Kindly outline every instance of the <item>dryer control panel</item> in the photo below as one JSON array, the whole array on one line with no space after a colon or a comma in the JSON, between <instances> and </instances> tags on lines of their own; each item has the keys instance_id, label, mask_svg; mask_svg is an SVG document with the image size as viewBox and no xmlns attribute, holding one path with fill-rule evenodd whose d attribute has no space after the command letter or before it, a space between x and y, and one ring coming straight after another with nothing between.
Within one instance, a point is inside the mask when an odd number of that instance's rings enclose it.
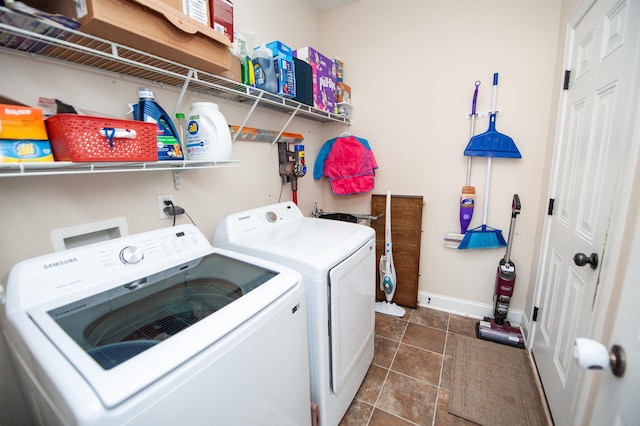
<instances>
[{"instance_id":1,"label":"dryer control panel","mask_svg":"<svg viewBox=\"0 0 640 426\"><path fill-rule=\"evenodd\" d=\"M297 205L292 202L283 202L229 215L220 223L216 232L216 239L221 238L226 242L233 241L270 230L283 225L295 223L305 218Z\"/></svg>"}]
</instances>

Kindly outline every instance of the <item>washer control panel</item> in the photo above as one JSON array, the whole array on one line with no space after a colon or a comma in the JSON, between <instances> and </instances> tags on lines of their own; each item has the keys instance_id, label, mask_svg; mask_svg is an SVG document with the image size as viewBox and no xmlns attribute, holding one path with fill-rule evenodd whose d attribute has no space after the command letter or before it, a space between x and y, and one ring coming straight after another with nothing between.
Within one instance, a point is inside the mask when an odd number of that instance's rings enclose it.
<instances>
[{"instance_id":1,"label":"washer control panel","mask_svg":"<svg viewBox=\"0 0 640 426\"><path fill-rule=\"evenodd\" d=\"M44 301L106 282L121 280L126 283L140 274L155 274L165 270L173 265L199 258L213 251L209 240L191 223L177 226L119 238L57 252L23 261L14 266L8 285L12 290L7 292L7 297L16 297L17 303L28 305Z\"/></svg>"}]
</instances>

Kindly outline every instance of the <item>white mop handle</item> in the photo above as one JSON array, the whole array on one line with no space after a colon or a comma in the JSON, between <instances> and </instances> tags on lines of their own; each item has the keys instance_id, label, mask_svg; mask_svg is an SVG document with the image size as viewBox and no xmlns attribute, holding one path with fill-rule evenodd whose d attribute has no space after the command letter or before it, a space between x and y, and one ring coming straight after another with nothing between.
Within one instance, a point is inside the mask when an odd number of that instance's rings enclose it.
<instances>
[{"instance_id":1,"label":"white mop handle","mask_svg":"<svg viewBox=\"0 0 640 426\"><path fill-rule=\"evenodd\" d=\"M496 113L497 107L496 108L497 102L497 94L498 76L498 72L494 73L493 84L492 102L492 106L491 113Z\"/></svg>"},{"instance_id":2,"label":"white mop handle","mask_svg":"<svg viewBox=\"0 0 640 426\"><path fill-rule=\"evenodd\" d=\"M392 244L391 237L391 193L389 190L386 197L385 234L385 254L391 250L391 242Z\"/></svg>"},{"instance_id":3,"label":"white mop handle","mask_svg":"<svg viewBox=\"0 0 640 426\"><path fill-rule=\"evenodd\" d=\"M482 223L485 227L487 223L488 208L490 191L491 170L492 164L492 157L487 157L486 185L485 188L485 200L483 208L483 221Z\"/></svg>"},{"instance_id":4,"label":"white mop handle","mask_svg":"<svg viewBox=\"0 0 640 426\"><path fill-rule=\"evenodd\" d=\"M488 210L490 191L491 169L492 165L492 157L488 156L487 159L486 184L485 189L485 200L483 208L483 226L486 226L487 222ZM497 95L498 75L497 71L494 75L493 82L492 105L491 114L496 112Z\"/></svg>"}]
</instances>

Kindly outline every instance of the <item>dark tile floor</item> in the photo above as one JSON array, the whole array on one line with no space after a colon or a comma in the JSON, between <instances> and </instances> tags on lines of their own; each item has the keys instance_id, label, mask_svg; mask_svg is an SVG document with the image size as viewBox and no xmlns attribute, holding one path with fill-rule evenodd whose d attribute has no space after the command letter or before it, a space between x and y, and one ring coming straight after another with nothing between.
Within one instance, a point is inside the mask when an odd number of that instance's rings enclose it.
<instances>
[{"instance_id":1,"label":"dark tile floor","mask_svg":"<svg viewBox=\"0 0 640 426\"><path fill-rule=\"evenodd\" d=\"M448 413L448 405L451 377L452 358L456 335L475 337L475 324L477 320L431 309L419 307L418 309L408 309L403 319L376 313L375 340L375 349L373 362L353 402L341 422L339 426L454 425L472 425L476 424Z\"/></svg>"}]
</instances>

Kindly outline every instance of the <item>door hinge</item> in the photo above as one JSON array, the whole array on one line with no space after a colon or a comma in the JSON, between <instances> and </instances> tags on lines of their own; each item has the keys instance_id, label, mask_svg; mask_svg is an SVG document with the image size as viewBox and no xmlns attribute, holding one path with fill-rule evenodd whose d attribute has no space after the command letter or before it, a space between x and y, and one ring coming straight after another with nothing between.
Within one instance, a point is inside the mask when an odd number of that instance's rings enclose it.
<instances>
[{"instance_id":1,"label":"door hinge","mask_svg":"<svg viewBox=\"0 0 640 426\"><path fill-rule=\"evenodd\" d=\"M552 197L551 199L550 197L548 205L548 209L547 213L549 216L553 215L555 201Z\"/></svg>"},{"instance_id":2,"label":"door hinge","mask_svg":"<svg viewBox=\"0 0 640 426\"><path fill-rule=\"evenodd\" d=\"M563 90L567 90L569 89L570 75L571 71L569 70L565 70L564 73L564 79L563 86Z\"/></svg>"},{"instance_id":3,"label":"door hinge","mask_svg":"<svg viewBox=\"0 0 640 426\"><path fill-rule=\"evenodd\" d=\"M532 321L535 322L537 321L538 313L538 307L534 307L532 318Z\"/></svg>"}]
</instances>

